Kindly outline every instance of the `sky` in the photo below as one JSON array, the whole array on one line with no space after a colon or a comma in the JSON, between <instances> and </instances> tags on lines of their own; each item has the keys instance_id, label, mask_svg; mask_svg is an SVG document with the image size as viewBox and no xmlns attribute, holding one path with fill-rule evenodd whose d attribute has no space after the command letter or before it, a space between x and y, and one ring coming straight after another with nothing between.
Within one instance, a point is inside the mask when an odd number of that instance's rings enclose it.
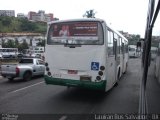
<instances>
[{"instance_id":1,"label":"sky","mask_svg":"<svg viewBox=\"0 0 160 120\"><path fill-rule=\"evenodd\" d=\"M60 19L61 20L67 19L82 18L86 11L93 9L96 13L95 16L96 18L100 18L105 20L107 24L111 25L115 30L122 30L131 34L139 34L143 39L146 23L147 14L148 2L150 0L25 0L0 0L0 9L3 10L15 10L15 14L20 13L28 14L29 11L33 11L37 12L40 10L44 10L46 14L47 13L53 13L55 17Z\"/></svg>"}]
</instances>

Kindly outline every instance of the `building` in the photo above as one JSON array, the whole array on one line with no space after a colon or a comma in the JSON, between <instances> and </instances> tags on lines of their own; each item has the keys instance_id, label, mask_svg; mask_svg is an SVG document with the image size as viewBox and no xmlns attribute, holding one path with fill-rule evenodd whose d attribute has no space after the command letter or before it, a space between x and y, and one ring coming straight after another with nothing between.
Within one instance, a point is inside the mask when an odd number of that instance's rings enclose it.
<instances>
[{"instance_id":1,"label":"building","mask_svg":"<svg viewBox=\"0 0 160 120\"><path fill-rule=\"evenodd\" d=\"M18 13L17 16L17 18L28 18L22 13Z\"/></svg>"},{"instance_id":2,"label":"building","mask_svg":"<svg viewBox=\"0 0 160 120\"><path fill-rule=\"evenodd\" d=\"M15 11L13 10L0 10L0 16L6 16L15 17Z\"/></svg>"},{"instance_id":3,"label":"building","mask_svg":"<svg viewBox=\"0 0 160 120\"><path fill-rule=\"evenodd\" d=\"M28 13L28 19L32 21L38 21L45 22L49 22L54 20L53 14L52 13L46 14L45 15L45 11L41 10L39 11L38 12L38 13L31 11Z\"/></svg>"}]
</instances>

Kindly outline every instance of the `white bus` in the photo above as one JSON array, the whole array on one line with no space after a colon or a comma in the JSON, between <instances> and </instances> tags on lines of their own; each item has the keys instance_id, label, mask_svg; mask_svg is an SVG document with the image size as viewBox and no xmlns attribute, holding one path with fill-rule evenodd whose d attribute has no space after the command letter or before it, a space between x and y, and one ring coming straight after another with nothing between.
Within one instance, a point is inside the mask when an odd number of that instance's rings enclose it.
<instances>
[{"instance_id":1,"label":"white bus","mask_svg":"<svg viewBox=\"0 0 160 120\"><path fill-rule=\"evenodd\" d=\"M18 54L18 48L0 48L0 56L3 58L16 58Z\"/></svg>"},{"instance_id":2,"label":"white bus","mask_svg":"<svg viewBox=\"0 0 160 120\"><path fill-rule=\"evenodd\" d=\"M45 57L46 73L44 77L46 84L50 84L66 86L70 86L81 87L99 90L107 91L114 86L115 83L117 83L122 74L126 72L127 68L128 58L128 40L119 33L113 30L112 28L108 27L104 20L92 18L92 19L86 18L88 19L80 19L59 21L55 21L48 24L48 29L47 36Z\"/></svg>"},{"instance_id":3,"label":"white bus","mask_svg":"<svg viewBox=\"0 0 160 120\"><path fill-rule=\"evenodd\" d=\"M129 57L134 57L134 58L138 57L138 54L136 45L130 45L128 46L129 50L128 53L129 51Z\"/></svg>"}]
</instances>

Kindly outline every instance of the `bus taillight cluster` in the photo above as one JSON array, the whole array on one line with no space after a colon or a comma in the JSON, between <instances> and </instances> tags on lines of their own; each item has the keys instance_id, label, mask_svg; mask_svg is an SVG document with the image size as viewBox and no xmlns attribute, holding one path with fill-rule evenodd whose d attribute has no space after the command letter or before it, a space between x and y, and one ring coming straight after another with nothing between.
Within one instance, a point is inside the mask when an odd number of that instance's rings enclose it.
<instances>
[{"instance_id":1,"label":"bus taillight cluster","mask_svg":"<svg viewBox=\"0 0 160 120\"><path fill-rule=\"evenodd\" d=\"M48 76L51 76L51 72L48 70L50 70L48 66L48 65L47 61L45 64L46 68L46 70L48 73L47 72Z\"/></svg>"},{"instance_id":2,"label":"bus taillight cluster","mask_svg":"<svg viewBox=\"0 0 160 120\"><path fill-rule=\"evenodd\" d=\"M105 66L100 66L100 71L98 73L98 77L97 75L96 80L100 81L102 76L104 75Z\"/></svg>"}]
</instances>

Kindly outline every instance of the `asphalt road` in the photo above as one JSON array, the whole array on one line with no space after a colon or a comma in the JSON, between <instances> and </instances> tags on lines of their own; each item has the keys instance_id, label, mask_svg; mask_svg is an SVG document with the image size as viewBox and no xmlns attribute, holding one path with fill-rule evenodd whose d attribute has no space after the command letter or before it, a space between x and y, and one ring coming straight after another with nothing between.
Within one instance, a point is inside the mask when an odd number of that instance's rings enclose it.
<instances>
[{"instance_id":1,"label":"asphalt road","mask_svg":"<svg viewBox=\"0 0 160 120\"><path fill-rule=\"evenodd\" d=\"M21 80L17 80L10 82L4 78L0 79L0 113L2 113L1 117L4 118L9 114L19 115L18 117L23 120L28 120L32 118L36 118L36 120L42 120L40 119L47 120L53 119L60 120L76 120L74 119L80 120L84 119L89 120L89 118L93 119L97 119L105 116L97 116L100 114L119 114L117 115L124 114L137 114L138 112L139 98L141 66L140 63L141 63L140 59L136 58L137 59L130 59L127 73L123 75L123 76L115 87L106 93L102 93L97 91L83 89L77 88L68 88L64 86L48 85L45 84L43 78L34 78L33 80L25 82ZM148 103L150 113L160 113L160 105L158 104L160 99L160 95L158 95L160 91L160 85L154 80L153 82L153 68L152 66L149 74L150 80L149 78L148 93ZM152 79L153 83L151 85L150 83ZM8 117L13 117L12 115ZM87 115L91 115L90 117Z\"/></svg>"}]
</instances>

